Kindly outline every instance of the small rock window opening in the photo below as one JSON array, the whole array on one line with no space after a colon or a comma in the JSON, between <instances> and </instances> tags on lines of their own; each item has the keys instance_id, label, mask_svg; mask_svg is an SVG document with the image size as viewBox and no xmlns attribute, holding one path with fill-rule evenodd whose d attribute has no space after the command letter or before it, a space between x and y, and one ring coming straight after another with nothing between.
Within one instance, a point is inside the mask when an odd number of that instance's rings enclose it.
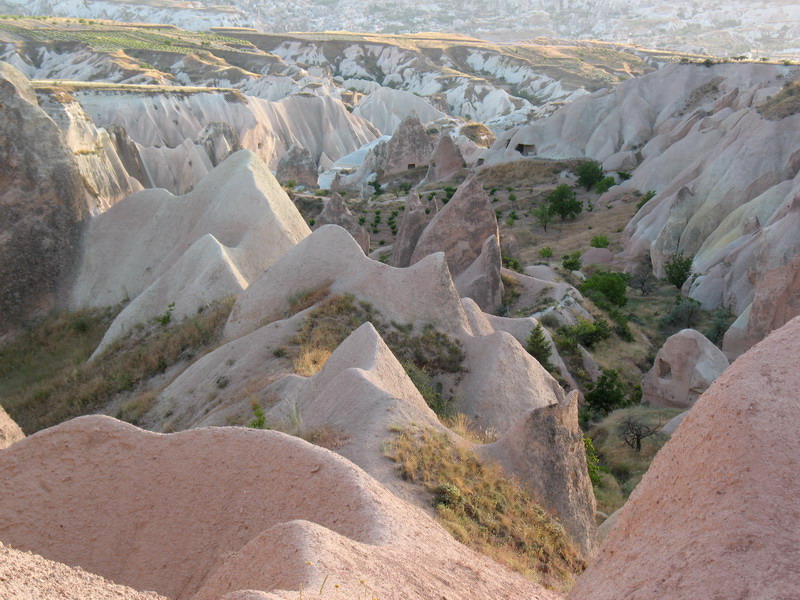
<instances>
[{"instance_id":1,"label":"small rock window opening","mask_svg":"<svg viewBox=\"0 0 800 600\"><path fill-rule=\"evenodd\" d=\"M531 154L535 153L536 149L535 145L531 144L523 144L521 143L516 145L515 150L524 156L527 156Z\"/></svg>"},{"instance_id":2,"label":"small rock window opening","mask_svg":"<svg viewBox=\"0 0 800 600\"><path fill-rule=\"evenodd\" d=\"M477 161L476 165L478 166L482 166L484 164L485 160L484 158L479 158Z\"/></svg>"},{"instance_id":3,"label":"small rock window opening","mask_svg":"<svg viewBox=\"0 0 800 600\"><path fill-rule=\"evenodd\" d=\"M414 163L409 163L411 164L408 164L407 170L411 170L417 167L416 166Z\"/></svg>"}]
</instances>

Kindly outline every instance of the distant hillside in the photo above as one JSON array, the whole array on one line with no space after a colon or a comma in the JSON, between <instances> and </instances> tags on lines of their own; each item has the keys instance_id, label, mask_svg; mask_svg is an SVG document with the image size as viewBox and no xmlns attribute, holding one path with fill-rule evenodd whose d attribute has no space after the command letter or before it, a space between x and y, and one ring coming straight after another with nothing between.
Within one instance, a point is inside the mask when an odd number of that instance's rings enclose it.
<instances>
[{"instance_id":1,"label":"distant hillside","mask_svg":"<svg viewBox=\"0 0 800 600\"><path fill-rule=\"evenodd\" d=\"M268 32L352 30L388 33L412 33L428 31L458 32L496 40L517 40L541 36L612 41L685 52L701 52L721 56L746 55L757 58L767 56L783 60L800 59L800 5L790 0L752 2L745 0L699 2L651 0L633 3L620 0L472 0L456 3L434 2L420 3L373 0L367 2L352 0L275 0L268 3L256 0L199 0L189 3L172 0L39 0L31 3L24 0L0 0L0 13L172 24L196 30L217 26L251 27Z\"/></svg>"}]
</instances>

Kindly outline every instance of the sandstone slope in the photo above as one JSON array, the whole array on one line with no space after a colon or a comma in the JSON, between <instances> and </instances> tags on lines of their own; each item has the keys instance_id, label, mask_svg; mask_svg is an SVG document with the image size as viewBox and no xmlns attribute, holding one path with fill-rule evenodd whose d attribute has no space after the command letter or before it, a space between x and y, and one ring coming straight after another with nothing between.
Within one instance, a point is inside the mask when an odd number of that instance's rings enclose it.
<instances>
[{"instance_id":1,"label":"sandstone slope","mask_svg":"<svg viewBox=\"0 0 800 600\"><path fill-rule=\"evenodd\" d=\"M75 564L119 583L154 590L173 599L216 599L238 590L278 591L322 590L322 597L360 597L367 592L379 597L424 598L450 596L462 598L521 597L555 600L557 596L458 544L425 513L395 497L357 467L333 453L280 433L234 428L196 430L170 435L151 434L106 417L83 417L38 433L0 454L0 471L5 485L0 490L0 538L19 549L31 549L52 560Z\"/></svg>"},{"instance_id":2,"label":"sandstone slope","mask_svg":"<svg viewBox=\"0 0 800 600\"><path fill-rule=\"evenodd\" d=\"M625 506L599 557L578 580L569 600L607 600L629 597L640 599L751 598L792 598L800 596L800 578L796 566L800 561L800 530L797 526L797 499L800 487L796 474L800 465L794 442L800 433L797 397L800 379L796 358L800 352L800 318L796 318L737 359L702 396L658 455Z\"/></svg>"},{"instance_id":3,"label":"sandstone slope","mask_svg":"<svg viewBox=\"0 0 800 600\"><path fill-rule=\"evenodd\" d=\"M164 190L147 190L131 196L92 220L84 234L82 256L70 301L71 307L105 306L132 299L110 328L101 346L106 346L135 324L165 313L173 302L174 318L190 315L213 300L239 292L291 247L307 235L309 230L300 214L262 162L249 151L239 151L221 164L189 194L177 198Z\"/></svg>"},{"instance_id":4,"label":"sandstone slope","mask_svg":"<svg viewBox=\"0 0 800 600\"><path fill-rule=\"evenodd\" d=\"M35 554L14 549L0 542L0 596L7 600L48 600L55 598L66 600L166 600L166 598L153 592L142 592L115 584L99 576L87 572L77 567L70 567L62 563L45 559Z\"/></svg>"}]
</instances>

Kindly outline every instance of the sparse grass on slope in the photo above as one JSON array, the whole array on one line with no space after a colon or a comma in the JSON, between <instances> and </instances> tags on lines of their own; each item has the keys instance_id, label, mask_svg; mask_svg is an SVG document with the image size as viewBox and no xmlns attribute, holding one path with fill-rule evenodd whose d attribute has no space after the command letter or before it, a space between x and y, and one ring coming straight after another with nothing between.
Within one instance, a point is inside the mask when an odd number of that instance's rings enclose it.
<instances>
[{"instance_id":1,"label":"sparse grass on slope","mask_svg":"<svg viewBox=\"0 0 800 600\"><path fill-rule=\"evenodd\" d=\"M297 307L306 305L312 301L322 299L307 315L300 325L290 347L275 350L281 355L287 355L292 359L294 370L301 375L309 376L319 371L336 348L354 331L364 323L371 322L386 343L401 363L431 408L441 416L449 412L449 400L442 397L441 391L434 380L437 374L462 372L464 356L460 343L428 324L417 329L411 324L386 323L380 313L369 303L359 301L352 295L328 296L329 283L316 290L308 290L290 299L290 313L297 312Z\"/></svg>"},{"instance_id":2,"label":"sparse grass on slope","mask_svg":"<svg viewBox=\"0 0 800 600\"><path fill-rule=\"evenodd\" d=\"M133 391L143 382L181 361L189 363L211 349L219 338L233 303L232 298L212 304L199 314L168 326L155 325L145 326L131 336L113 344L99 357L90 363L85 362L99 342L116 313L110 309L52 315L32 327L0 351L0 403L27 434L102 408L120 392ZM120 416L135 421L149 405L146 397L128 403Z\"/></svg>"},{"instance_id":3,"label":"sparse grass on slope","mask_svg":"<svg viewBox=\"0 0 800 600\"><path fill-rule=\"evenodd\" d=\"M431 493L439 521L457 540L538 582L550 588L562 591L571 587L574 577L585 568L562 525L541 508L526 490L516 482L506 477L499 466L481 463L473 452L452 442L444 435L428 430L402 430L387 448L387 455L397 462L403 479L421 484Z\"/></svg>"}]
</instances>

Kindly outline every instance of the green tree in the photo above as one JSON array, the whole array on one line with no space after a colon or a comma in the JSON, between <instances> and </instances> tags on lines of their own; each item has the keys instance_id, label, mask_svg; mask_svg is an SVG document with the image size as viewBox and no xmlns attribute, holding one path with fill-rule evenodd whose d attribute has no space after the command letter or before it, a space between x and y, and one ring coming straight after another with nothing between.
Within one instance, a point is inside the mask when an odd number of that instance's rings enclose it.
<instances>
[{"instance_id":1,"label":"green tree","mask_svg":"<svg viewBox=\"0 0 800 600\"><path fill-rule=\"evenodd\" d=\"M548 371L553 371L554 367L549 360L552 350L552 346L546 336L543 328L541 324L537 324L532 330L526 342L526 350Z\"/></svg>"},{"instance_id":2,"label":"green tree","mask_svg":"<svg viewBox=\"0 0 800 600\"><path fill-rule=\"evenodd\" d=\"M624 383L620 380L618 371L611 369L603 369L601 375L591 389L586 395L586 403L593 410L604 415L611 411L621 407L627 403Z\"/></svg>"},{"instance_id":3,"label":"green tree","mask_svg":"<svg viewBox=\"0 0 800 600\"><path fill-rule=\"evenodd\" d=\"M565 184L561 184L547 195L547 200L551 212L559 216L563 222L563 220L576 218L582 210L582 203L576 199L575 193L569 185Z\"/></svg>"},{"instance_id":4,"label":"green tree","mask_svg":"<svg viewBox=\"0 0 800 600\"><path fill-rule=\"evenodd\" d=\"M590 242L590 246L594 248L606 248L609 246L610 242L605 234L600 234L592 238Z\"/></svg>"},{"instance_id":5,"label":"green tree","mask_svg":"<svg viewBox=\"0 0 800 600\"><path fill-rule=\"evenodd\" d=\"M665 265L666 279L680 290L691 274L692 270L692 262L693 258L689 256L684 256L681 251L672 255Z\"/></svg>"},{"instance_id":6,"label":"green tree","mask_svg":"<svg viewBox=\"0 0 800 600\"><path fill-rule=\"evenodd\" d=\"M570 271L577 271L581 269L582 265L581 252L576 250L575 252L565 255L562 260L562 266L566 269Z\"/></svg>"},{"instance_id":7,"label":"green tree","mask_svg":"<svg viewBox=\"0 0 800 600\"><path fill-rule=\"evenodd\" d=\"M576 172L578 176L577 183L582 186L588 191L598 182L603 179L603 171L601 165L595 161L582 161L577 167Z\"/></svg>"},{"instance_id":8,"label":"green tree","mask_svg":"<svg viewBox=\"0 0 800 600\"><path fill-rule=\"evenodd\" d=\"M585 280L580 287L582 292L593 291L600 292L608 301L617 306L625 306L627 302L626 290L628 277L624 274L605 271L598 271Z\"/></svg>"},{"instance_id":9,"label":"green tree","mask_svg":"<svg viewBox=\"0 0 800 600\"><path fill-rule=\"evenodd\" d=\"M542 226L546 233L548 224L552 222L554 215L553 211L551 210L550 206L546 205L541 205L532 211L532 214L538 224Z\"/></svg>"}]
</instances>

